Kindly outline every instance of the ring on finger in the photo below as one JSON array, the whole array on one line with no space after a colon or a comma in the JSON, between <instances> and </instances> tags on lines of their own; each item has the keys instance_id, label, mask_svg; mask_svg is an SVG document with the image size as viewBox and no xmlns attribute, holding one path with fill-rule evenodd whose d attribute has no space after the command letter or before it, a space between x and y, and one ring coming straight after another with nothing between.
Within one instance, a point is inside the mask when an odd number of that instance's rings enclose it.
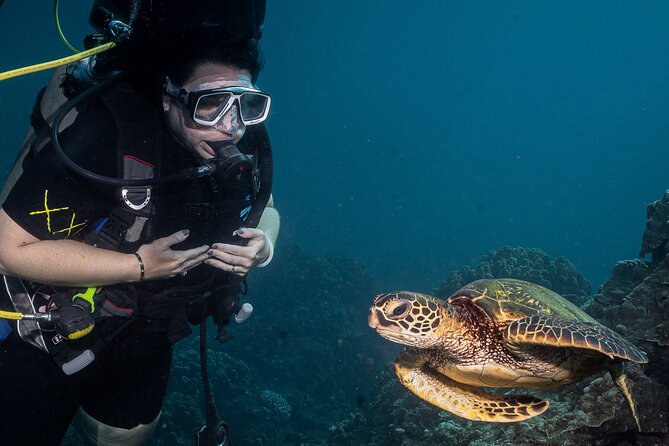
<instances>
[{"instance_id":1,"label":"ring on finger","mask_svg":"<svg viewBox=\"0 0 669 446\"><path fill-rule=\"evenodd\" d=\"M235 272L235 270L236 266L234 265L232 265L231 272Z\"/></svg>"}]
</instances>

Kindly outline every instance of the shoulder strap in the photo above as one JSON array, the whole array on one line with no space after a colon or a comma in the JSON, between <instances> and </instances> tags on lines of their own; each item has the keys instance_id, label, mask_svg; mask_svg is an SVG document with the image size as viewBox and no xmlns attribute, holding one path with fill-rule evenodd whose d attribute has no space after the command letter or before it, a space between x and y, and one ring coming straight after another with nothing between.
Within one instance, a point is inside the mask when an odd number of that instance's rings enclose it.
<instances>
[{"instance_id":1,"label":"shoulder strap","mask_svg":"<svg viewBox=\"0 0 669 446\"><path fill-rule=\"evenodd\" d=\"M135 91L126 83L120 83L101 95L102 101L111 114L118 131L117 142L118 164L118 171L126 178L130 179L153 178L157 164L159 147L161 139L160 135L161 123L159 113L149 103L145 97Z\"/></svg>"},{"instance_id":2,"label":"shoulder strap","mask_svg":"<svg viewBox=\"0 0 669 446\"><path fill-rule=\"evenodd\" d=\"M43 115L41 109L41 103L47 87L43 87L37 94L36 101L33 107L30 118L31 125L33 128L35 136L30 146L30 151L34 154L44 145L41 143L50 137L50 126Z\"/></svg>"},{"instance_id":3,"label":"shoulder strap","mask_svg":"<svg viewBox=\"0 0 669 446\"><path fill-rule=\"evenodd\" d=\"M117 168L120 176L126 179L147 179L155 177L158 170L159 149L161 140L161 126L160 115L149 103L145 97L135 91L127 83L120 83L101 95L102 102L109 111L117 129ZM109 249L117 249L123 242L134 243L139 242L145 224L156 212L151 200L152 186L141 187L131 186L117 187L118 204L103 224L98 226L88 238L92 244Z\"/></svg>"}]
</instances>

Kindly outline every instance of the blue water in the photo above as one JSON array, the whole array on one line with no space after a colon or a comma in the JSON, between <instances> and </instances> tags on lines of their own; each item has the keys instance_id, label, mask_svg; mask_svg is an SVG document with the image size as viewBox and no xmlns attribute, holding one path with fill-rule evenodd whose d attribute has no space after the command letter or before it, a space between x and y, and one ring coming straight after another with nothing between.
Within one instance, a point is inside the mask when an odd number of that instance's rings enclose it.
<instances>
[{"instance_id":1,"label":"blue water","mask_svg":"<svg viewBox=\"0 0 669 446\"><path fill-rule=\"evenodd\" d=\"M614 261L638 255L647 205L669 188L669 57L668 2L660 1L633 3L620 1L504 2L471 1L447 2L269 0L263 45L266 64L258 85L272 93L274 108L269 123L276 159L275 201L284 219L280 243L297 242L316 252L348 256L362 261L373 274L380 289L409 288L429 290L439 285L451 268L476 262L487 251L507 245L541 248L552 256L565 255L597 286L609 276ZM69 54L54 32L51 4L35 0L9 1L0 10L0 69L8 69ZM0 107L3 125L0 175L8 172L28 124L28 116L36 90L49 79L46 73L0 82ZM89 30L86 20L91 1L61 1L63 28L76 45Z\"/></svg>"},{"instance_id":2,"label":"blue water","mask_svg":"<svg viewBox=\"0 0 669 446\"><path fill-rule=\"evenodd\" d=\"M553 256L566 255L596 286L609 276L614 261L638 255L647 202L660 198L669 184L669 26L669 2L636 3L603 1L419 2L326 2L271 2L264 46L268 64L261 80L275 96L277 107L270 126L277 154L277 202L285 217L284 236L325 251L334 251L362 259L377 275L380 288L430 288L442 279L453 264L474 263L487 251L505 245L539 247Z\"/></svg>"}]
</instances>

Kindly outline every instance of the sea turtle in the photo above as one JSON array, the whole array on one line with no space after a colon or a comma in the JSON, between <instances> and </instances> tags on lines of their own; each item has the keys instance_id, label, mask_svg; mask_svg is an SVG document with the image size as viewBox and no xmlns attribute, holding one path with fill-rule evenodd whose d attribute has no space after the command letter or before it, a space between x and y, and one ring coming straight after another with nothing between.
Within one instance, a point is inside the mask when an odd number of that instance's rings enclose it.
<instances>
[{"instance_id":1,"label":"sea turtle","mask_svg":"<svg viewBox=\"0 0 669 446\"><path fill-rule=\"evenodd\" d=\"M378 295L369 311L369 325L386 339L408 346L395 360L395 371L401 383L417 396L442 409L469 420L492 422L512 422L521 421L543 413L549 406L548 402L531 396L490 394L478 388L540 387L547 388L571 384L607 368L628 403L637 426L640 430L639 420L623 364L624 360L643 364L648 361L646 354L616 333L599 323L575 305L551 290L533 283L512 279L484 279L467 284L444 301L428 295L405 291Z\"/></svg>"}]
</instances>

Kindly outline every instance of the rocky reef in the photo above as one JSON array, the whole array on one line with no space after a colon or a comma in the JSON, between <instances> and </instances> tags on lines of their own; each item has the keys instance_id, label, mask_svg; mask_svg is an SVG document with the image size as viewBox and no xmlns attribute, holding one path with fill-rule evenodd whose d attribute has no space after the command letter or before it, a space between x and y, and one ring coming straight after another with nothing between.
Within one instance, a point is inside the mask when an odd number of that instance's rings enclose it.
<instances>
[{"instance_id":1,"label":"rocky reef","mask_svg":"<svg viewBox=\"0 0 669 446\"><path fill-rule=\"evenodd\" d=\"M486 254L476 266L472 267L465 266L450 273L448 277L434 293L436 297L446 298L466 284L478 279L501 278L509 278L520 279L539 284L552 290L580 306L588 300L592 292L590 282L578 271L570 261L563 257L553 259L538 248L504 247Z\"/></svg>"},{"instance_id":2,"label":"rocky reef","mask_svg":"<svg viewBox=\"0 0 669 446\"><path fill-rule=\"evenodd\" d=\"M618 262L614 265L612 277L599 289L586 310L637 344L648 354L649 363L643 366L643 375L648 381L640 398L647 397L647 405L638 402L643 429L660 435L665 444L669 444L668 426L669 412L665 406L669 399L669 190L662 198L648 206L646 227L642 239L641 256L651 254L651 260L632 259Z\"/></svg>"}]
</instances>

